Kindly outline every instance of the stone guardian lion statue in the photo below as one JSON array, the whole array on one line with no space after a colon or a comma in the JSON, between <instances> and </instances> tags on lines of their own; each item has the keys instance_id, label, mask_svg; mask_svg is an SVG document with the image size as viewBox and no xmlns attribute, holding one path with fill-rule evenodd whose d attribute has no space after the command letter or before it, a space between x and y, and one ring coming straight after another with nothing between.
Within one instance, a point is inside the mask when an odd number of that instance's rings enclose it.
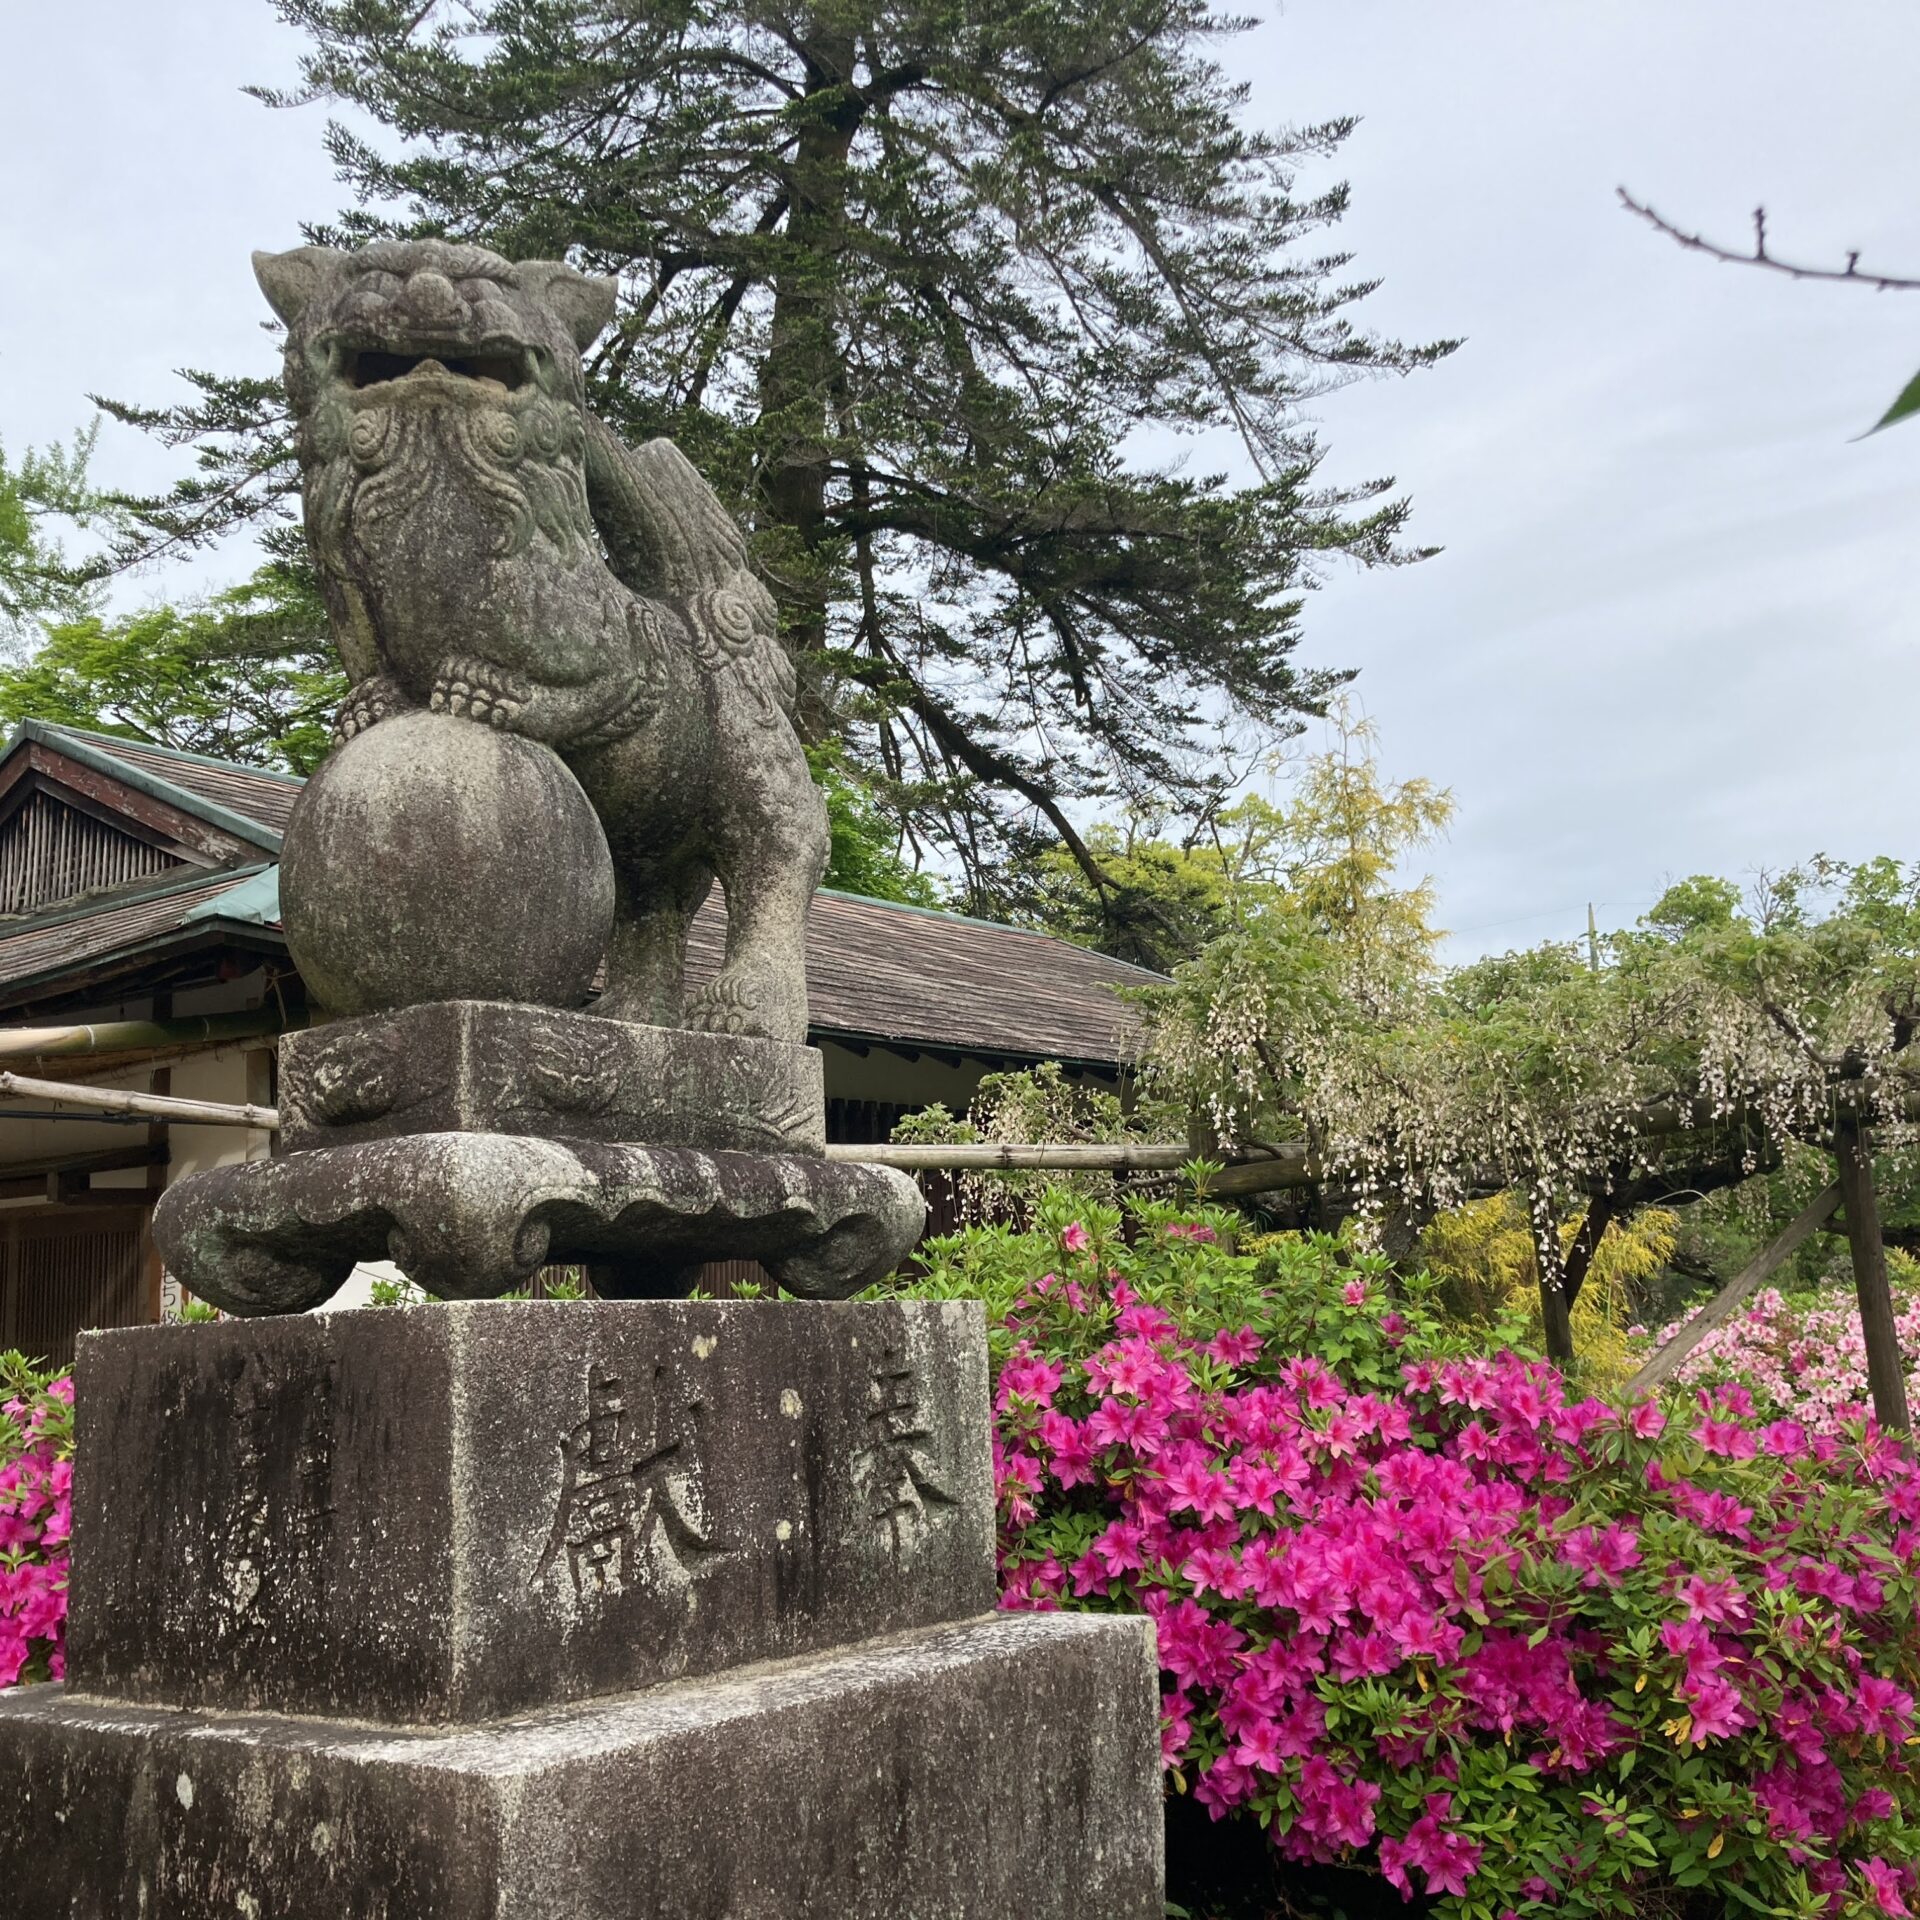
<instances>
[{"instance_id":1,"label":"stone guardian lion statue","mask_svg":"<svg viewBox=\"0 0 1920 1920\"><path fill-rule=\"evenodd\" d=\"M826 816L791 721L795 682L770 596L750 570L743 537L705 481L666 439L631 450L587 411L581 354L614 318L617 285L550 261L513 262L478 247L428 240L254 255L259 284L287 329L284 379L296 422L306 524L339 653L354 684L339 723L343 739L409 707L441 710L548 744L564 759L599 814L615 864L616 914L601 1014L800 1042L806 1034L806 912L828 856ZM687 927L717 875L728 907L727 955L719 975L687 1003L682 982Z\"/></svg>"}]
</instances>

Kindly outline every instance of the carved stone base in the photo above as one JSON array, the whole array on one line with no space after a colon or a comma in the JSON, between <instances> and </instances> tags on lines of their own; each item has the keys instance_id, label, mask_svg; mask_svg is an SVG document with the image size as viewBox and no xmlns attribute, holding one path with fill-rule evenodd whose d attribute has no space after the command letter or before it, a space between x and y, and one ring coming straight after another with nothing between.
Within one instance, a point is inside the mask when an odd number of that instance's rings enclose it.
<instances>
[{"instance_id":1,"label":"carved stone base","mask_svg":"<svg viewBox=\"0 0 1920 1920\"><path fill-rule=\"evenodd\" d=\"M992 1608L994 1519L984 1318L978 1303L474 1302L109 1332L82 1337L67 1674L78 1691L149 1704L337 1715L364 1721L465 1722L976 1615Z\"/></svg>"},{"instance_id":2,"label":"carved stone base","mask_svg":"<svg viewBox=\"0 0 1920 1920\"><path fill-rule=\"evenodd\" d=\"M289 1152L434 1132L477 1132L706 1149L820 1154L824 1145L822 1058L812 1047L710 1032L663 1028L547 1007L455 999L412 1006L388 1014L332 1023L285 1037L280 1056L281 1145Z\"/></svg>"},{"instance_id":3,"label":"carved stone base","mask_svg":"<svg viewBox=\"0 0 1920 1920\"><path fill-rule=\"evenodd\" d=\"M738 1258L760 1261L788 1291L810 1298L844 1298L893 1269L920 1236L925 1203L913 1180L896 1170L790 1154L749 1154L441 1131L334 1148L192 1174L169 1187L154 1210L154 1239L168 1267L195 1295L237 1315L299 1312L326 1302L359 1263L390 1259L428 1293L444 1299L486 1299L524 1286L548 1263L588 1264L601 1295L616 1298L669 1297L687 1292L701 1263Z\"/></svg>"},{"instance_id":4,"label":"carved stone base","mask_svg":"<svg viewBox=\"0 0 1920 1920\"><path fill-rule=\"evenodd\" d=\"M466 1304L83 1334L78 1347L68 1682L0 1694L0 1915L165 1920L1157 1920L1162 1910L1157 1657L1147 1620L996 1612L985 1320L975 1302Z\"/></svg>"},{"instance_id":5,"label":"carved stone base","mask_svg":"<svg viewBox=\"0 0 1920 1920\"><path fill-rule=\"evenodd\" d=\"M470 1728L406 1730L310 1719L164 1710L90 1699L53 1685L0 1698L0 1909L25 1915L151 1916L151 1920L370 1920L1073 1920L1156 1920L1163 1911L1155 1659L1149 1623L1069 1614L998 1615Z\"/></svg>"}]
</instances>

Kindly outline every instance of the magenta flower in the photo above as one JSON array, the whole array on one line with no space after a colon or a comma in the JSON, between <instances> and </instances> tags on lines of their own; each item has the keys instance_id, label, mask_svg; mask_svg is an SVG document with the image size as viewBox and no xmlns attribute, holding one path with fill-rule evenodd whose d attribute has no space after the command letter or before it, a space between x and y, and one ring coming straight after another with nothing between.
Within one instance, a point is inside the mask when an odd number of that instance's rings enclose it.
<instances>
[{"instance_id":1,"label":"magenta flower","mask_svg":"<svg viewBox=\"0 0 1920 1920\"><path fill-rule=\"evenodd\" d=\"M1244 1366L1260 1354L1264 1345L1260 1335L1250 1326L1243 1326L1236 1332L1222 1331L1214 1336L1204 1349L1209 1357L1231 1367Z\"/></svg>"},{"instance_id":2,"label":"magenta flower","mask_svg":"<svg viewBox=\"0 0 1920 1920\"><path fill-rule=\"evenodd\" d=\"M1751 1431L1737 1420L1721 1417L1709 1417L1700 1421L1692 1430L1692 1436L1706 1451L1735 1459L1752 1458L1758 1450L1758 1443Z\"/></svg>"},{"instance_id":3,"label":"magenta flower","mask_svg":"<svg viewBox=\"0 0 1920 1920\"><path fill-rule=\"evenodd\" d=\"M1636 1404L1628 1411L1626 1418L1629 1429L1637 1438L1648 1439L1657 1438L1664 1430L1666 1423L1666 1415L1655 1400L1646 1400Z\"/></svg>"},{"instance_id":4,"label":"magenta flower","mask_svg":"<svg viewBox=\"0 0 1920 1920\"><path fill-rule=\"evenodd\" d=\"M1907 1920L1909 1912L1903 1896L1907 1882L1899 1871L1876 1855L1857 1863L1857 1870L1869 1900L1883 1915L1894 1916L1896 1920Z\"/></svg>"}]
</instances>

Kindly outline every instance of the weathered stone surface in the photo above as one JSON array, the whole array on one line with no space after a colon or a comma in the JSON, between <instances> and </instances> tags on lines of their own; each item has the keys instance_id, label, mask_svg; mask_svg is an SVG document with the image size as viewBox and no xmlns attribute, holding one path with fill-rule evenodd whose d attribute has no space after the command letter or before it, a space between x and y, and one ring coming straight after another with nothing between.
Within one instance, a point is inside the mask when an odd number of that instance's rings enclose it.
<instances>
[{"instance_id":1,"label":"weathered stone surface","mask_svg":"<svg viewBox=\"0 0 1920 1920\"><path fill-rule=\"evenodd\" d=\"M977 1614L994 1601L984 1317L974 1304L715 1302L507 1302L84 1334L81 1341L68 1660L75 1686L116 1699L430 1721L471 1719Z\"/></svg>"},{"instance_id":2,"label":"weathered stone surface","mask_svg":"<svg viewBox=\"0 0 1920 1920\"><path fill-rule=\"evenodd\" d=\"M587 1263L601 1295L619 1298L669 1298L688 1291L704 1261L758 1259L789 1292L813 1298L843 1298L892 1270L917 1240L925 1220L925 1200L911 1178L896 1170L793 1154L717 1153L469 1133L428 1133L207 1170L175 1182L156 1204L152 1232L169 1269L196 1295L235 1315L295 1313L320 1305L336 1292L359 1262L390 1259L427 1292L444 1299L480 1299L519 1289L548 1263Z\"/></svg>"},{"instance_id":3,"label":"weathered stone surface","mask_svg":"<svg viewBox=\"0 0 1920 1920\"><path fill-rule=\"evenodd\" d=\"M279 1056L280 1146L290 1152L428 1132L483 1132L710 1149L821 1153L825 1136L822 1066L818 1050L765 1039L658 1027L529 1005L453 999L374 1018L337 1022L285 1036Z\"/></svg>"},{"instance_id":4,"label":"weathered stone surface","mask_svg":"<svg viewBox=\"0 0 1920 1920\"><path fill-rule=\"evenodd\" d=\"M51 1686L0 1699L0 1766L9 1804L0 1818L0 1887L19 1914L197 1920L299 1915L299 1920L1135 1920L1158 1920L1162 1907L1155 1655L1147 1623L1068 1615L1003 1615L474 1729L407 1734L307 1720L171 1713L90 1700Z\"/></svg>"},{"instance_id":5,"label":"weathered stone surface","mask_svg":"<svg viewBox=\"0 0 1920 1920\"><path fill-rule=\"evenodd\" d=\"M286 830L279 890L288 947L314 1000L334 1014L351 1015L455 997L582 1005L607 948L615 909L613 869L602 827L578 782L550 748L441 714L406 713L338 749L302 788Z\"/></svg>"},{"instance_id":6,"label":"weathered stone surface","mask_svg":"<svg viewBox=\"0 0 1920 1920\"><path fill-rule=\"evenodd\" d=\"M662 1025L682 1025L685 928L717 874L729 903L729 945L723 969L696 997L685 1024L800 1043L806 1032L804 949L807 903L827 861L827 821L790 718L796 682L771 597L752 573L742 535L694 468L664 439L632 451L586 414L581 352L615 314L615 286L552 262L512 262L473 246L384 240L353 253L313 247L254 258L262 288L287 327L285 382L296 424L306 526L339 652L353 682L341 731L378 737L421 709L553 747L569 764L603 823L620 887L603 1012ZM521 885L544 886L542 824L529 819L527 846L475 879L504 901ZM342 908L288 872L289 923L335 926ZM408 941L468 943L472 932L394 898ZM443 852L436 827L401 855L403 871L432 873ZM408 997L537 997L459 985Z\"/></svg>"}]
</instances>

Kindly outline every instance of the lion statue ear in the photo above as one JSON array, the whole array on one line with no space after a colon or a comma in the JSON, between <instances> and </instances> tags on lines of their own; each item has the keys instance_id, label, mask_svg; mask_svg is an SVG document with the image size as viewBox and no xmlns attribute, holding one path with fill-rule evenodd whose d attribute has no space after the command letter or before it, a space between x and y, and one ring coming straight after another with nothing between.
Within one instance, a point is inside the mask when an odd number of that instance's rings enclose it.
<instances>
[{"instance_id":1,"label":"lion statue ear","mask_svg":"<svg viewBox=\"0 0 1920 1920\"><path fill-rule=\"evenodd\" d=\"M515 271L523 288L545 303L562 321L582 353L614 319L619 284L615 278L586 276L562 262L537 261L520 263Z\"/></svg>"},{"instance_id":2,"label":"lion statue ear","mask_svg":"<svg viewBox=\"0 0 1920 1920\"><path fill-rule=\"evenodd\" d=\"M258 283L276 314L290 327L297 323L332 268L346 257L337 249L316 246L306 246L279 253L255 251L251 259Z\"/></svg>"}]
</instances>

